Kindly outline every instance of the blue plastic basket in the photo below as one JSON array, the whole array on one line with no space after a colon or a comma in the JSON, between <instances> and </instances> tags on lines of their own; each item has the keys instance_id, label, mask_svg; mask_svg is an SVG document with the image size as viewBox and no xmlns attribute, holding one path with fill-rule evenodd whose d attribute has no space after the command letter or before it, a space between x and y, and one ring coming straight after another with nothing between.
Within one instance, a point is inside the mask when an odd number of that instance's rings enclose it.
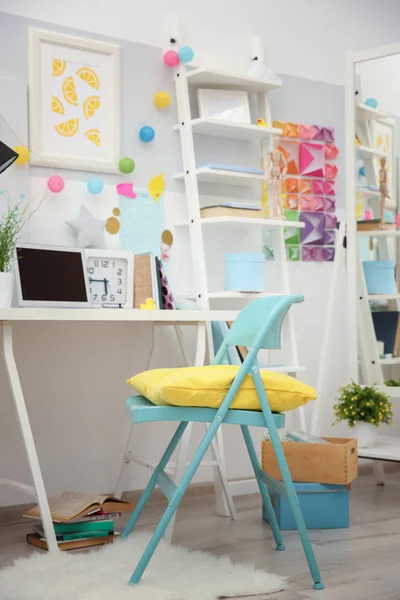
<instances>
[{"instance_id":1,"label":"blue plastic basket","mask_svg":"<svg viewBox=\"0 0 400 600\"><path fill-rule=\"evenodd\" d=\"M380 261L364 261L363 266L368 294L392 294L396 293L395 266L395 261L391 260L382 260Z\"/></svg>"},{"instance_id":2,"label":"blue plastic basket","mask_svg":"<svg viewBox=\"0 0 400 600\"><path fill-rule=\"evenodd\" d=\"M264 254L256 253L230 253L225 255L225 291L253 292L264 292L264 267L265 259Z\"/></svg>"}]
</instances>

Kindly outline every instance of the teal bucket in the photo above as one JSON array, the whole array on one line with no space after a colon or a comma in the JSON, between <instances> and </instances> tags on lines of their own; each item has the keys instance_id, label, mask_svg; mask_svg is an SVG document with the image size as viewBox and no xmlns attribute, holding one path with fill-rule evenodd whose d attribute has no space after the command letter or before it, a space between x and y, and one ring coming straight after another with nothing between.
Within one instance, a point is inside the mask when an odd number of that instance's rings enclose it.
<instances>
[{"instance_id":1,"label":"teal bucket","mask_svg":"<svg viewBox=\"0 0 400 600\"><path fill-rule=\"evenodd\" d=\"M363 267L368 295L369 294L392 294L396 293L395 266L395 261L391 260L383 260L379 261L363 261Z\"/></svg>"},{"instance_id":2,"label":"teal bucket","mask_svg":"<svg viewBox=\"0 0 400 600\"><path fill-rule=\"evenodd\" d=\"M264 292L264 270L265 258L264 254L258 253L230 253L225 255L225 291L252 292Z\"/></svg>"}]
</instances>

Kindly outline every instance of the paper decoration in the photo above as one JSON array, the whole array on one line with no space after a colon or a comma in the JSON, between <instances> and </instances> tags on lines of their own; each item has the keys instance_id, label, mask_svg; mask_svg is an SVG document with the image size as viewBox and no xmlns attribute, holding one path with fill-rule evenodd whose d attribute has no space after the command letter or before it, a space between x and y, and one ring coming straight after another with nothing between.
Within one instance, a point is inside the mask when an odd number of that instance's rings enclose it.
<instances>
[{"instance_id":1,"label":"paper decoration","mask_svg":"<svg viewBox=\"0 0 400 600\"><path fill-rule=\"evenodd\" d=\"M285 182L284 183L284 191L288 193L298 193L299 191L299 180L294 178L286 178Z\"/></svg>"},{"instance_id":2,"label":"paper decoration","mask_svg":"<svg viewBox=\"0 0 400 600\"><path fill-rule=\"evenodd\" d=\"M148 186L148 189L153 199L154 199L157 203L163 192L165 184L164 183L163 175L162 173L157 176L151 179L151 180Z\"/></svg>"},{"instance_id":3,"label":"paper decoration","mask_svg":"<svg viewBox=\"0 0 400 600\"><path fill-rule=\"evenodd\" d=\"M337 147L334 144L328 143L324 146L325 155L325 159L328 160L334 160L337 158L339 151Z\"/></svg>"},{"instance_id":4,"label":"paper decoration","mask_svg":"<svg viewBox=\"0 0 400 600\"><path fill-rule=\"evenodd\" d=\"M133 185L132 183L121 183L116 185L117 194L128 198L132 198L132 199L136 198L136 193L134 192Z\"/></svg>"},{"instance_id":5,"label":"paper decoration","mask_svg":"<svg viewBox=\"0 0 400 600\"><path fill-rule=\"evenodd\" d=\"M325 228L328 229L336 229L337 222L337 218L335 214L326 214L325 217Z\"/></svg>"},{"instance_id":6,"label":"paper decoration","mask_svg":"<svg viewBox=\"0 0 400 600\"><path fill-rule=\"evenodd\" d=\"M301 256L300 247L299 245L288 245L287 247L286 245L287 259L290 261L300 261Z\"/></svg>"},{"instance_id":7,"label":"paper decoration","mask_svg":"<svg viewBox=\"0 0 400 600\"><path fill-rule=\"evenodd\" d=\"M300 136L300 132L299 127L296 123L287 122L286 124L285 131L284 135L287 137L299 138Z\"/></svg>"},{"instance_id":8,"label":"paper decoration","mask_svg":"<svg viewBox=\"0 0 400 600\"><path fill-rule=\"evenodd\" d=\"M336 195L336 191L334 182L325 180L323 184L324 194L327 195Z\"/></svg>"},{"instance_id":9,"label":"paper decoration","mask_svg":"<svg viewBox=\"0 0 400 600\"><path fill-rule=\"evenodd\" d=\"M288 169L288 174L292 174L296 175L299 174L299 143L296 141L288 141L286 140L281 142L279 149L283 154L286 160Z\"/></svg>"},{"instance_id":10,"label":"paper decoration","mask_svg":"<svg viewBox=\"0 0 400 600\"><path fill-rule=\"evenodd\" d=\"M302 139L311 140L313 139L317 132L317 130L314 126L310 125L301 125L299 126L300 136Z\"/></svg>"},{"instance_id":11,"label":"paper decoration","mask_svg":"<svg viewBox=\"0 0 400 600\"><path fill-rule=\"evenodd\" d=\"M296 228L284 228L284 233L285 243L288 245L300 245L300 229ZM300 212L287 210L284 213L287 220L296 222L300 220Z\"/></svg>"},{"instance_id":12,"label":"paper decoration","mask_svg":"<svg viewBox=\"0 0 400 600\"><path fill-rule=\"evenodd\" d=\"M324 198L319 196L302 195L300 198L300 211L317 212L324 212Z\"/></svg>"},{"instance_id":13,"label":"paper decoration","mask_svg":"<svg viewBox=\"0 0 400 600\"><path fill-rule=\"evenodd\" d=\"M324 247L323 249L323 253L324 261L330 262L328 261L333 261L335 256L335 248L333 247Z\"/></svg>"},{"instance_id":14,"label":"paper decoration","mask_svg":"<svg viewBox=\"0 0 400 600\"><path fill-rule=\"evenodd\" d=\"M295 194L286 194L284 205L285 210L298 210L299 208L299 196Z\"/></svg>"},{"instance_id":15,"label":"paper decoration","mask_svg":"<svg viewBox=\"0 0 400 600\"><path fill-rule=\"evenodd\" d=\"M275 120L273 120L272 123L272 127L277 129L281 129L282 130L282 134L281 135L286 137L287 123L283 121Z\"/></svg>"},{"instance_id":16,"label":"paper decoration","mask_svg":"<svg viewBox=\"0 0 400 600\"><path fill-rule=\"evenodd\" d=\"M331 212L335 212L336 206L336 198L333 196L329 197L325 197L324 200L324 210L329 213Z\"/></svg>"},{"instance_id":17,"label":"paper decoration","mask_svg":"<svg viewBox=\"0 0 400 600\"><path fill-rule=\"evenodd\" d=\"M333 143L334 141L334 128L328 127L319 127L315 125L314 127L315 127L317 131L313 139L316 140L323 141L329 143Z\"/></svg>"},{"instance_id":18,"label":"paper decoration","mask_svg":"<svg viewBox=\"0 0 400 600\"><path fill-rule=\"evenodd\" d=\"M326 163L325 168L325 174L326 178L331 179L335 179L337 175L338 171L337 165L333 164Z\"/></svg>"},{"instance_id":19,"label":"paper decoration","mask_svg":"<svg viewBox=\"0 0 400 600\"><path fill-rule=\"evenodd\" d=\"M300 173L303 174L315 177L324 177L324 150L322 145L303 142L300 144L299 155Z\"/></svg>"},{"instance_id":20,"label":"paper decoration","mask_svg":"<svg viewBox=\"0 0 400 600\"><path fill-rule=\"evenodd\" d=\"M311 194L312 192L312 180L310 179L300 179L300 193L303 194Z\"/></svg>"},{"instance_id":21,"label":"paper decoration","mask_svg":"<svg viewBox=\"0 0 400 600\"><path fill-rule=\"evenodd\" d=\"M324 182L321 180L313 180L312 183L312 190L313 194L317 195L324 194Z\"/></svg>"},{"instance_id":22,"label":"paper decoration","mask_svg":"<svg viewBox=\"0 0 400 600\"><path fill-rule=\"evenodd\" d=\"M104 235L104 230L106 222L104 220L96 219L84 205L81 205L80 214L78 218L67 221L65 223L75 231L77 238L77 246L83 248L95 248L100 249L105 248Z\"/></svg>"},{"instance_id":23,"label":"paper decoration","mask_svg":"<svg viewBox=\"0 0 400 600\"><path fill-rule=\"evenodd\" d=\"M324 245L334 245L335 243L335 235L336 231L334 230L325 230L324 237Z\"/></svg>"},{"instance_id":24,"label":"paper decoration","mask_svg":"<svg viewBox=\"0 0 400 600\"><path fill-rule=\"evenodd\" d=\"M118 233L120 229L120 222L118 218L116 218L120 216L120 209L117 207L115 207L112 212L113 212L113 216L108 218L105 226L106 230L109 234L114 235Z\"/></svg>"},{"instance_id":25,"label":"paper decoration","mask_svg":"<svg viewBox=\"0 0 400 600\"><path fill-rule=\"evenodd\" d=\"M305 225L304 229L301 229L301 243L304 245L323 245L325 226L325 215L320 213L312 212L309 213L305 212L300 214L300 222L303 222Z\"/></svg>"},{"instance_id":26,"label":"paper decoration","mask_svg":"<svg viewBox=\"0 0 400 600\"><path fill-rule=\"evenodd\" d=\"M162 195L156 203L147 189L136 189L136 197L134 201L124 196L119 196L120 218L121 225L119 239L120 249L127 250L135 254L142 254L151 252L156 256L160 256L160 242L162 233L165 229L164 206L164 199Z\"/></svg>"},{"instance_id":27,"label":"paper decoration","mask_svg":"<svg viewBox=\"0 0 400 600\"><path fill-rule=\"evenodd\" d=\"M307 261L322 262L324 259L324 248L315 246L316 247L308 246L302 246L302 259L303 261Z\"/></svg>"}]
</instances>

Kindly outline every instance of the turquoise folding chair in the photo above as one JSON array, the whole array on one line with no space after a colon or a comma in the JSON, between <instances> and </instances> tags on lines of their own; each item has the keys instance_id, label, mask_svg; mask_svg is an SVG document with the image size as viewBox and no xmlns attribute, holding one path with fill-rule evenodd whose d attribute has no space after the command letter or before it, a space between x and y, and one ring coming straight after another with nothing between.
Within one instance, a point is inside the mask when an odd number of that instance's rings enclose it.
<instances>
[{"instance_id":1,"label":"turquoise folding chair","mask_svg":"<svg viewBox=\"0 0 400 600\"><path fill-rule=\"evenodd\" d=\"M240 425L244 439L259 487L268 520L272 528L277 550L284 550L281 533L273 508L268 488L287 497L290 503L314 584L314 589L324 589L320 574L296 493L276 428L284 428L285 418L283 414L272 414L257 363L257 354L260 349L279 349L283 321L292 303L301 303L305 298L301 295L287 295L256 299L241 311L228 332L213 362L216 366L223 363L229 346L246 346L250 349L220 407L216 409L190 407L156 406L141 396L129 397L126 402L128 411L134 424L157 421L176 421L180 423L131 516L121 537L128 537L157 484L168 500L168 505L130 579L129 584L138 583L211 443L221 423ZM164 470L190 421L211 423L178 486ZM261 469L248 426L256 426L268 429L284 483L265 474ZM230 406L247 373L252 375L262 411L230 410Z\"/></svg>"}]
</instances>

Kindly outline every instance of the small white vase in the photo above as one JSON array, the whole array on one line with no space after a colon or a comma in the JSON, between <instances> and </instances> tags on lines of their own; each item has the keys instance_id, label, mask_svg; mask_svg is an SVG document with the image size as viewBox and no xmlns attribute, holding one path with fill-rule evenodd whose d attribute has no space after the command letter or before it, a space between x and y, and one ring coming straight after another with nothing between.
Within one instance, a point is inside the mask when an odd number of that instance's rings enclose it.
<instances>
[{"instance_id":1,"label":"small white vase","mask_svg":"<svg viewBox=\"0 0 400 600\"><path fill-rule=\"evenodd\" d=\"M14 278L14 272L0 272L0 308L10 308L12 305L12 301Z\"/></svg>"},{"instance_id":2,"label":"small white vase","mask_svg":"<svg viewBox=\"0 0 400 600\"><path fill-rule=\"evenodd\" d=\"M369 423L361 422L357 422L353 429L355 436L358 441L358 448L371 448L375 445L378 433L377 428L373 425Z\"/></svg>"}]
</instances>

